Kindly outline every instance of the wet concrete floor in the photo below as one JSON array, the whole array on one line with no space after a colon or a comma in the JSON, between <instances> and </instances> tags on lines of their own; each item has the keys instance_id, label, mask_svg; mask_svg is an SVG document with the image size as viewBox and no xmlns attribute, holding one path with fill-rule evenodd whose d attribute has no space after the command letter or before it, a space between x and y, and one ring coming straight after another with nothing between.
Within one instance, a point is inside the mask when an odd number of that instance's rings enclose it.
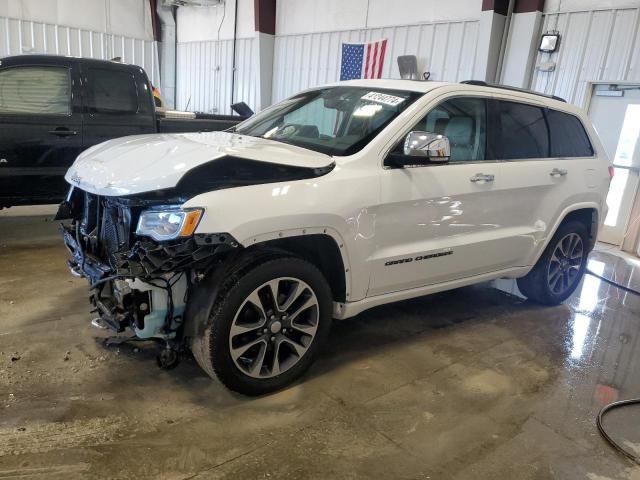
<instances>
[{"instance_id":1,"label":"wet concrete floor","mask_svg":"<svg viewBox=\"0 0 640 480\"><path fill-rule=\"evenodd\" d=\"M0 215L0 479L150 478L159 479L532 479L640 479L640 469L614 452L599 436L593 419L604 403L640 395L640 299L588 276L567 304L550 308L524 302L509 281L470 287L374 309L348 321L334 323L328 349L299 384L279 393L254 400L232 394L210 379L190 360L167 372L157 369L153 345L103 346L104 333L91 327L86 282L70 277L54 222L44 216L14 217ZM605 251L593 252L589 268L640 289L640 261L625 260ZM640 406L610 415L606 424L626 447L640 454Z\"/></svg>"}]
</instances>

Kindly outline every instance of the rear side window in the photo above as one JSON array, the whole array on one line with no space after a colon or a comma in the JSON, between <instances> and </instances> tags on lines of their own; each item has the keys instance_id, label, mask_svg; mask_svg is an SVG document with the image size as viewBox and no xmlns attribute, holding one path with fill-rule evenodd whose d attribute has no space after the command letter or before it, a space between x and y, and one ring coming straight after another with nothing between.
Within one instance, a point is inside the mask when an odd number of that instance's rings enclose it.
<instances>
[{"instance_id":1,"label":"rear side window","mask_svg":"<svg viewBox=\"0 0 640 480\"><path fill-rule=\"evenodd\" d=\"M138 106L136 85L133 75L129 72L117 70L94 68L90 68L88 72L89 94L88 102L89 110L94 113L115 114L137 114Z\"/></svg>"},{"instance_id":2,"label":"rear side window","mask_svg":"<svg viewBox=\"0 0 640 480\"><path fill-rule=\"evenodd\" d=\"M547 158L549 154L549 135L543 109L535 106L515 102L501 101L493 101L492 124L492 137L491 146L494 159L501 160Z\"/></svg>"},{"instance_id":3,"label":"rear side window","mask_svg":"<svg viewBox=\"0 0 640 480\"><path fill-rule=\"evenodd\" d=\"M553 110L547 110L547 119L549 127L551 144L550 157L586 157L593 156L594 151L584 127L578 118L569 114Z\"/></svg>"},{"instance_id":4,"label":"rear side window","mask_svg":"<svg viewBox=\"0 0 640 480\"><path fill-rule=\"evenodd\" d=\"M66 115L70 115L71 91L68 67L61 67L26 66L9 68L0 71L0 113Z\"/></svg>"}]
</instances>

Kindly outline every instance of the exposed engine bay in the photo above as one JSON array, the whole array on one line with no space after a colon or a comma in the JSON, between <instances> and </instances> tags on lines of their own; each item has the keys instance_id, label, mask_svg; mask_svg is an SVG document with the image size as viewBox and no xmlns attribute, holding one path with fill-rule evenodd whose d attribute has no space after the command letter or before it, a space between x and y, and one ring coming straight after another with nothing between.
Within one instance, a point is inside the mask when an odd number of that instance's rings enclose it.
<instances>
[{"instance_id":1,"label":"exposed engine bay","mask_svg":"<svg viewBox=\"0 0 640 480\"><path fill-rule=\"evenodd\" d=\"M90 301L98 318L93 323L119 333L131 328L137 339L153 339L162 341L173 350L180 350L183 338L184 313L191 287L197 283L230 253L238 248L237 242L228 234L198 234L165 242L136 235L136 229L143 211L155 208L166 208L167 203L179 203L181 199L164 199L160 205L157 200L143 197L112 197L98 196L73 187L67 198L61 205L56 218L60 220L71 220L61 225L64 242L71 256L67 264L74 275L86 278L90 284Z\"/></svg>"}]
</instances>

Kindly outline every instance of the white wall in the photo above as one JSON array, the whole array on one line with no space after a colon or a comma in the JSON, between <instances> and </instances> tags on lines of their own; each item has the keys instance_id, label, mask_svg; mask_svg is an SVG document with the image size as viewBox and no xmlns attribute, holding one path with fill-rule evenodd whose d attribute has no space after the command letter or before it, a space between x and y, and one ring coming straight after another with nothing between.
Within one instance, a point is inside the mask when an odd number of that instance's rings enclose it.
<instances>
[{"instance_id":1,"label":"white wall","mask_svg":"<svg viewBox=\"0 0 640 480\"><path fill-rule=\"evenodd\" d=\"M67 55L103 59L122 57L124 62L138 65L144 68L154 84L159 85L159 75L157 45L147 27L152 24L147 0L0 0L0 56L41 53ZM90 10L86 8L89 3L94 4ZM121 21L120 17L127 17L127 21ZM115 7L118 13L112 12Z\"/></svg>"},{"instance_id":2,"label":"white wall","mask_svg":"<svg viewBox=\"0 0 640 480\"><path fill-rule=\"evenodd\" d=\"M478 25L482 0L395 0L391 9L388 0L277 0L272 97L274 102L310 86L339 80L340 43L350 41L366 41L388 38L388 43L383 77L399 77L396 56L407 54L417 54L420 71L431 71L432 79L459 80L473 78ZM235 0L227 0L225 5L211 7L179 7L177 13L178 50L177 89L178 93L177 108L208 112L230 113L232 45ZM254 0L238 0L239 18L234 101L246 101L252 108L257 109L259 104L259 64L257 40L254 29Z\"/></svg>"},{"instance_id":3,"label":"white wall","mask_svg":"<svg viewBox=\"0 0 640 480\"><path fill-rule=\"evenodd\" d=\"M219 31L219 38L223 40L232 39L234 31L235 0L226 0L225 4L211 7L180 7L177 11L177 27L178 43L205 41L217 41ZM254 37L254 0L238 0L238 29L237 34L238 38Z\"/></svg>"},{"instance_id":4,"label":"white wall","mask_svg":"<svg viewBox=\"0 0 640 480\"><path fill-rule=\"evenodd\" d=\"M353 30L394 26L467 20L478 20L481 8L482 0L454 0L448 1L436 0L377 0L277 0L276 35L286 35L345 30Z\"/></svg>"},{"instance_id":5,"label":"white wall","mask_svg":"<svg viewBox=\"0 0 640 480\"><path fill-rule=\"evenodd\" d=\"M394 0L392 8L388 0L353 0L348 2L337 0L279 0L277 4L276 33L273 84L273 102L278 101L304 88L339 80L341 44L345 42L366 42L386 38L388 42L382 77L399 78L396 56L410 54L417 55L419 72L430 71L432 80L448 80L455 81L473 78L478 32L478 22L481 11L481 0L459 0L447 2L432 0Z\"/></svg>"},{"instance_id":6,"label":"white wall","mask_svg":"<svg viewBox=\"0 0 640 480\"><path fill-rule=\"evenodd\" d=\"M478 21L454 22L343 31L281 36L276 35L274 67L273 101L278 101L305 88L340 80L341 43L373 41L386 38L388 42L382 74L382 78L400 78L396 58L400 55L413 54L417 56L419 72L430 71L432 80L446 80L455 81L473 78Z\"/></svg>"},{"instance_id":7,"label":"white wall","mask_svg":"<svg viewBox=\"0 0 640 480\"><path fill-rule=\"evenodd\" d=\"M558 30L562 36L558 52L551 54L538 53L536 61L556 61L556 68L554 72L546 72L534 71L531 83L532 88L539 91L560 96L577 105L584 106L587 99L587 86L589 81L631 81L640 83L640 31L637 27L640 23L640 2L636 0L634 8L622 8L575 11L560 13L546 13L544 17L542 31ZM598 2L599 6L606 4L629 4L629 2L610 2ZM568 6L578 6L583 4L574 1ZM564 12L566 0L563 0L562 5Z\"/></svg>"},{"instance_id":8,"label":"white wall","mask_svg":"<svg viewBox=\"0 0 640 480\"><path fill-rule=\"evenodd\" d=\"M212 7L179 7L177 11L177 108L210 113L230 114L233 53L234 16L236 4L235 0L226 0L226 4ZM236 70L234 102L244 101L255 109L257 93L257 75L258 63L254 21L254 0L238 0L238 26L236 48Z\"/></svg>"},{"instance_id":9,"label":"white wall","mask_svg":"<svg viewBox=\"0 0 640 480\"><path fill-rule=\"evenodd\" d=\"M481 0L278 0L277 7L272 97L275 102L307 87L338 80L341 42L361 42L387 38L389 42L383 72L384 77L398 77L396 56L404 54L417 54L420 71L432 71L432 79L457 81L476 77L479 22L481 15ZM552 56L537 53L534 61L551 59L557 63L556 71L551 73L532 71L531 76L521 74L526 68L527 61L519 52L524 51L528 40L514 39L524 41L521 49L509 49L503 65L503 81L516 76L522 86L565 97L568 101L579 104L584 102L587 82L600 80L640 82L640 0L546 0L542 31L557 28L562 36L560 51ZM178 12L178 107L211 112L229 112L234 0L227 0L227 12L222 22L222 7L179 7ZM255 109L257 100L258 62L254 23L253 0L239 0L238 44L235 101L245 100ZM529 32L531 42L538 42L537 33ZM220 43L216 39L220 25Z\"/></svg>"},{"instance_id":10,"label":"white wall","mask_svg":"<svg viewBox=\"0 0 640 480\"><path fill-rule=\"evenodd\" d=\"M36 22L61 25L69 27L146 40L153 40L153 35L150 12L150 6L148 0L0 0L0 16Z\"/></svg>"},{"instance_id":11,"label":"white wall","mask_svg":"<svg viewBox=\"0 0 640 480\"><path fill-rule=\"evenodd\" d=\"M229 39L220 41L179 43L177 47L177 109L210 113L230 114L233 41ZM255 38L245 38L237 40L236 49L236 72L234 102L244 101L255 110L257 91L257 83L256 79L258 66L257 51L257 43Z\"/></svg>"},{"instance_id":12,"label":"white wall","mask_svg":"<svg viewBox=\"0 0 640 480\"><path fill-rule=\"evenodd\" d=\"M606 9L614 9L634 7L638 6L638 0L545 0L544 13L570 12L573 11L584 11Z\"/></svg>"},{"instance_id":13,"label":"white wall","mask_svg":"<svg viewBox=\"0 0 640 480\"><path fill-rule=\"evenodd\" d=\"M513 14L505 51L501 76L498 83L514 86L520 88L528 88L534 65L540 40L540 32L542 24L542 13L538 11L532 12Z\"/></svg>"}]
</instances>

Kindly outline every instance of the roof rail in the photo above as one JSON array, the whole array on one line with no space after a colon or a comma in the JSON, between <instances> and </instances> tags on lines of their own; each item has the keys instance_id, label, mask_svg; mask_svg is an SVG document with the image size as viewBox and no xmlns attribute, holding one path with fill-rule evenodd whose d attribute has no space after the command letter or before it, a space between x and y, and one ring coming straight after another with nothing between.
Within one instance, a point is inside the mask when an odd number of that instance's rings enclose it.
<instances>
[{"instance_id":1,"label":"roof rail","mask_svg":"<svg viewBox=\"0 0 640 480\"><path fill-rule=\"evenodd\" d=\"M531 94L553 99L559 101L566 103L566 100L558 96L546 94L531 90L515 87L504 85L487 83L487 82L479 80L466 80L459 83L478 86L482 86L501 89L518 92Z\"/></svg>"}]
</instances>

